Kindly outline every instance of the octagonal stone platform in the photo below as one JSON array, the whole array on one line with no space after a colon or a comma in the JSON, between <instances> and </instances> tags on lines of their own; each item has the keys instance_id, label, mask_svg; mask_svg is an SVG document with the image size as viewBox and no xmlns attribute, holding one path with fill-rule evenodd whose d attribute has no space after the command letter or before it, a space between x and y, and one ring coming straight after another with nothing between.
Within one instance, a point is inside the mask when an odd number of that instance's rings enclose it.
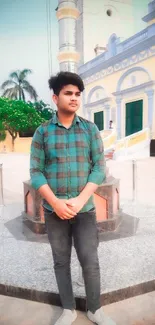
<instances>
[{"instance_id":1,"label":"octagonal stone platform","mask_svg":"<svg viewBox=\"0 0 155 325\"><path fill-rule=\"evenodd\" d=\"M121 214L119 210L119 180L111 176L108 176L103 184L99 186L97 190L94 195L94 201L96 208L96 215L98 228L100 232L104 231L108 231L115 230L118 226L121 220L120 216ZM44 212L42 206L42 199L40 195L31 185L31 181L24 181L24 202L25 206L24 211L24 221L29 228L33 231L38 234L45 233L45 229Z\"/></svg>"}]
</instances>

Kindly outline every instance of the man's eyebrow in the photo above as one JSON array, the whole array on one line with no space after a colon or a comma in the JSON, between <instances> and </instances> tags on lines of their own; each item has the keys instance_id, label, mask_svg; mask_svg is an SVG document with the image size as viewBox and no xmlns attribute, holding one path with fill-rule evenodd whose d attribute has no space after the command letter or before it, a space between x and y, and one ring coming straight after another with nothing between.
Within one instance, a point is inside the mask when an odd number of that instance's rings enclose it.
<instances>
[{"instance_id":1,"label":"man's eyebrow","mask_svg":"<svg viewBox=\"0 0 155 325\"><path fill-rule=\"evenodd\" d=\"M72 93L72 91L66 90L65 93Z\"/></svg>"},{"instance_id":2,"label":"man's eyebrow","mask_svg":"<svg viewBox=\"0 0 155 325\"><path fill-rule=\"evenodd\" d=\"M75 93L73 91L66 90L65 93L69 93L69 94ZM76 94L80 94L82 92L78 91L76 93L75 91Z\"/></svg>"}]
</instances>

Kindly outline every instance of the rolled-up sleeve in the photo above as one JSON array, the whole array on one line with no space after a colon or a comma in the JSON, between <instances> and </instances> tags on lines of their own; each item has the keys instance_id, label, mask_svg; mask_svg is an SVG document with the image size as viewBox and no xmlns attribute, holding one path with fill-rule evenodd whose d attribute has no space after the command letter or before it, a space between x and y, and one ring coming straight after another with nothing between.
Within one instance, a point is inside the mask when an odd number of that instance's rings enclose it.
<instances>
[{"instance_id":1,"label":"rolled-up sleeve","mask_svg":"<svg viewBox=\"0 0 155 325\"><path fill-rule=\"evenodd\" d=\"M105 165L104 150L103 141L101 137L100 133L96 125L94 124L92 128L92 132L91 151L92 169L88 179L88 182L90 182L94 183L98 185L101 185L104 180L106 176Z\"/></svg>"},{"instance_id":2,"label":"rolled-up sleeve","mask_svg":"<svg viewBox=\"0 0 155 325\"><path fill-rule=\"evenodd\" d=\"M42 126L40 126L35 132L33 137L31 146L30 163L30 171L31 183L32 187L38 190L41 186L47 184L47 181L44 175L45 161L45 155L43 143L43 135Z\"/></svg>"}]
</instances>

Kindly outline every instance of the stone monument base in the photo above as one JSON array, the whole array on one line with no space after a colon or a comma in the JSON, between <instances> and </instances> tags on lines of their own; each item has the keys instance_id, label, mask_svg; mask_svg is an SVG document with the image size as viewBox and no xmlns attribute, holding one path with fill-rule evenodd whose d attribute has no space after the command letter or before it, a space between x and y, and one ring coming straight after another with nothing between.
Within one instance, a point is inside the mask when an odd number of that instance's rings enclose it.
<instances>
[{"instance_id":1,"label":"stone monument base","mask_svg":"<svg viewBox=\"0 0 155 325\"><path fill-rule=\"evenodd\" d=\"M24 204L23 221L25 225L35 233L39 234L43 234L46 232L45 228L44 213L42 205L42 198L38 192L33 187L32 189L31 183L30 181L26 181L23 183L24 187Z\"/></svg>"},{"instance_id":2,"label":"stone monument base","mask_svg":"<svg viewBox=\"0 0 155 325\"><path fill-rule=\"evenodd\" d=\"M118 180L111 176L109 176L103 184L99 186L97 190L94 195L94 201L96 209L96 213L97 225L99 232L110 231L114 231L118 226L120 222L119 205L119 180ZM38 234L44 234L46 231L45 226L44 213L42 205L42 199L40 195L36 190L32 188L30 181L24 181L24 207L25 205L23 216L23 222L34 232Z\"/></svg>"}]
</instances>

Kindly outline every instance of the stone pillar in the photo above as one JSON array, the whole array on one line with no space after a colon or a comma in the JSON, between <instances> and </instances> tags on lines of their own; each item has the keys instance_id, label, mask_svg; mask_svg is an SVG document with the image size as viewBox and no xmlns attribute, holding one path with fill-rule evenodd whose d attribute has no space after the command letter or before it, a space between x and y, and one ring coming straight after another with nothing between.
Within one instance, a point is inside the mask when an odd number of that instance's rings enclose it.
<instances>
[{"instance_id":1,"label":"stone pillar","mask_svg":"<svg viewBox=\"0 0 155 325\"><path fill-rule=\"evenodd\" d=\"M154 94L154 90L150 89L152 90L147 90L146 93L148 97L148 125L150 129L151 133L152 132L153 120L153 104Z\"/></svg>"},{"instance_id":2,"label":"stone pillar","mask_svg":"<svg viewBox=\"0 0 155 325\"><path fill-rule=\"evenodd\" d=\"M121 114L122 116L121 111L121 100L120 98L116 98L117 110L117 129L116 127L117 131L117 138L120 139L121 137L121 118L122 118Z\"/></svg>"},{"instance_id":3,"label":"stone pillar","mask_svg":"<svg viewBox=\"0 0 155 325\"><path fill-rule=\"evenodd\" d=\"M3 206L4 205L4 201L3 186L3 165L4 164L0 163L0 206Z\"/></svg>"},{"instance_id":4,"label":"stone pillar","mask_svg":"<svg viewBox=\"0 0 155 325\"><path fill-rule=\"evenodd\" d=\"M59 53L58 58L60 65L60 69L61 71L65 71L76 72L77 70L77 64L79 60L79 55L76 50L76 41L75 37L76 33L76 21L79 16L79 12L77 8L76 7L76 0L59 0L58 5L57 16L59 24Z\"/></svg>"},{"instance_id":5,"label":"stone pillar","mask_svg":"<svg viewBox=\"0 0 155 325\"><path fill-rule=\"evenodd\" d=\"M110 105L105 105L106 118L106 122L105 129L109 129L110 113Z\"/></svg>"}]
</instances>

